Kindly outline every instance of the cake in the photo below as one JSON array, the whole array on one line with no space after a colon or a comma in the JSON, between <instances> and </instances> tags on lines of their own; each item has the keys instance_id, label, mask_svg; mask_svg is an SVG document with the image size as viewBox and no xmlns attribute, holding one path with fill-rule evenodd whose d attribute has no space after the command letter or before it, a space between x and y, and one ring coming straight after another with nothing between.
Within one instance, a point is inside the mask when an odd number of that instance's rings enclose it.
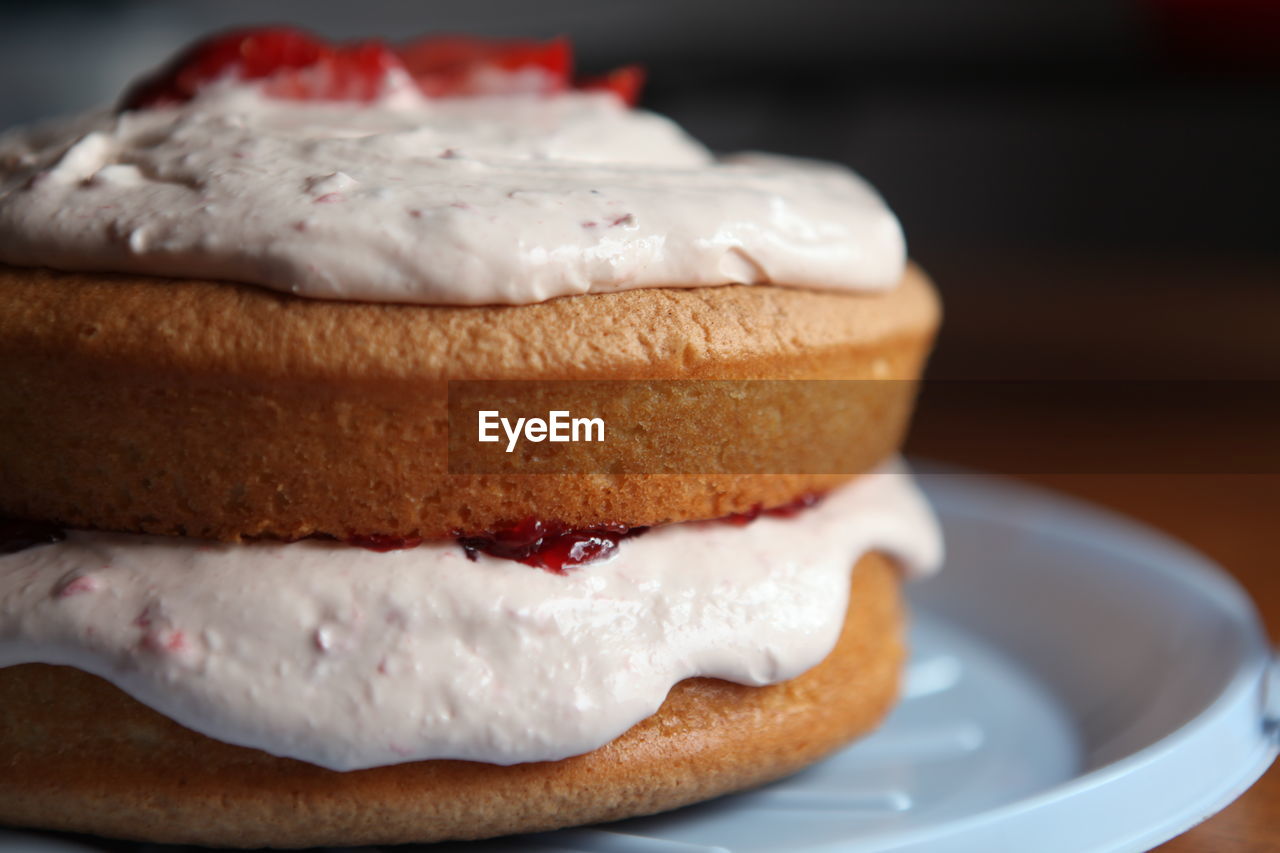
<instances>
[{"instance_id":1,"label":"cake","mask_svg":"<svg viewBox=\"0 0 1280 853\"><path fill-rule=\"evenodd\" d=\"M130 90L117 108L7 132L0 140L0 511L0 823L155 841L246 847L369 844L491 837L653 813L783 777L875 727L893 704L904 654L900 576L935 569L941 553L936 523L896 456L939 312L926 276L907 262L896 219L867 184L839 167L758 154L716 159L668 120L632 107L642 74L633 67L590 80L572 79L567 44L435 38L404 45L326 43L293 29L225 33L200 42ZM601 419L602 444L479 446L450 405L497 387L503 404L535 406L553 398Z\"/></svg>"}]
</instances>

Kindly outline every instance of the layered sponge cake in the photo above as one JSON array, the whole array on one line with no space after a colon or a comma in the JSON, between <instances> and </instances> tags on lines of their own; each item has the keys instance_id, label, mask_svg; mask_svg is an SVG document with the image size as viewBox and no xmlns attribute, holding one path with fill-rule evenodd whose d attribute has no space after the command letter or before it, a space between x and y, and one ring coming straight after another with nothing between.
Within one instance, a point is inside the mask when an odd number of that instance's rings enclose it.
<instances>
[{"instance_id":1,"label":"layered sponge cake","mask_svg":"<svg viewBox=\"0 0 1280 853\"><path fill-rule=\"evenodd\" d=\"M148 840L231 846L341 845L477 838L648 814L782 777L871 729L891 707L904 652L900 577L935 569L942 547L933 517L895 456L940 312L931 284L906 258L898 222L868 185L841 167L763 155L716 158L664 118L634 108L638 70L575 82L565 44L431 39L404 45L331 45L291 29L233 32L200 42L129 92L118 108L8 132L0 145L0 515L0 822ZM546 444L497 457L462 434L449 406L467 383L508 383L535 398L549 385L607 424L604 443L548 472Z\"/></svg>"}]
</instances>

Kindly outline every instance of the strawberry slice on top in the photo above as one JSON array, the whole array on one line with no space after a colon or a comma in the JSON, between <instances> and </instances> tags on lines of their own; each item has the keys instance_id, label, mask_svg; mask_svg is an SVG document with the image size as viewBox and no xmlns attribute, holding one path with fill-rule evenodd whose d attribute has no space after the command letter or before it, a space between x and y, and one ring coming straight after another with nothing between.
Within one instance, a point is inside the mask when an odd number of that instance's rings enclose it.
<instances>
[{"instance_id":1,"label":"strawberry slice on top","mask_svg":"<svg viewBox=\"0 0 1280 853\"><path fill-rule=\"evenodd\" d=\"M624 66L602 75L591 75L580 77L575 80L575 88L583 90L611 91L629 106L635 106L638 102L646 77L644 67L636 64Z\"/></svg>"},{"instance_id":2,"label":"strawberry slice on top","mask_svg":"<svg viewBox=\"0 0 1280 853\"><path fill-rule=\"evenodd\" d=\"M423 93L429 96L444 97L473 94L555 93L569 89L573 54L567 39L557 38L547 42L527 40L486 40L463 36L442 36L423 39L397 47L397 54Z\"/></svg>"},{"instance_id":3,"label":"strawberry slice on top","mask_svg":"<svg viewBox=\"0 0 1280 853\"><path fill-rule=\"evenodd\" d=\"M403 71L426 96L436 98L504 94L552 94L576 88L611 91L629 105L635 105L643 79L643 70L633 65L596 77L574 79L569 41L561 37L544 42L524 39L487 40L463 36L435 36L394 46L378 40L333 43L289 26L234 30L205 38L177 54L168 64L129 87L120 108L130 110L178 104L194 98L203 88L226 78L261 82L267 95L283 99L369 102L385 90L388 75Z\"/></svg>"}]
</instances>

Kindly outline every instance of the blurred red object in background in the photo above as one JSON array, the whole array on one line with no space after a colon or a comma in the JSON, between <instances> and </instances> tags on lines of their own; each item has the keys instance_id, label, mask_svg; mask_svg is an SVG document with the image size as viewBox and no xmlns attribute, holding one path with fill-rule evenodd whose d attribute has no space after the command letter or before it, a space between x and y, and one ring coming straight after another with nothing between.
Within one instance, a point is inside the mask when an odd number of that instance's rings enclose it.
<instances>
[{"instance_id":1,"label":"blurred red object in background","mask_svg":"<svg viewBox=\"0 0 1280 853\"><path fill-rule=\"evenodd\" d=\"M1280 71L1280 3L1275 0L1140 0L1140 7L1149 17L1158 40L1158 49L1175 68L1196 71L1241 72L1247 73Z\"/></svg>"}]
</instances>

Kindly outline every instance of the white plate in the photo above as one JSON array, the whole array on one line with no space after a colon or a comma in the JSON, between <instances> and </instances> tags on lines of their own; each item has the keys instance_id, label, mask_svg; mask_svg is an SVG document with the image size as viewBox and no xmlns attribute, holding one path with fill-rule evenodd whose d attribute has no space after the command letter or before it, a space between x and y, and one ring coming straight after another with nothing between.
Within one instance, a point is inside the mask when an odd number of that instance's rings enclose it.
<instances>
[{"instance_id":1,"label":"white plate","mask_svg":"<svg viewBox=\"0 0 1280 853\"><path fill-rule=\"evenodd\" d=\"M629 853L802 850L827 851L1138 851L1150 849L1224 807L1263 773L1277 754L1277 693L1265 693L1271 654L1251 604L1236 584L1206 560L1158 534L1080 503L1015 484L972 475L932 474L921 478L946 526L949 556L944 573L914 587L913 653L904 700L880 731L820 765L773 786L660 816L487 843L430 847L474 853L527 849ZM86 839L0 831L0 850L45 852L102 849Z\"/></svg>"}]
</instances>

